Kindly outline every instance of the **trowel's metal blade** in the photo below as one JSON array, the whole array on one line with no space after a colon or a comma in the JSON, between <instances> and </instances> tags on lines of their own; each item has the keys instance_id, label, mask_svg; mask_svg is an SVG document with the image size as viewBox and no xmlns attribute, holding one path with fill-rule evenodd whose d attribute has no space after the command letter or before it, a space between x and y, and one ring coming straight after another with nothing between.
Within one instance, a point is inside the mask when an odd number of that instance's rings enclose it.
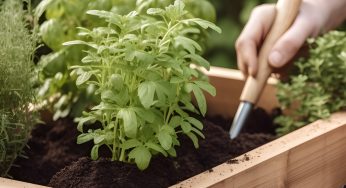
<instances>
[{"instance_id":1,"label":"trowel's metal blade","mask_svg":"<svg viewBox=\"0 0 346 188\"><path fill-rule=\"evenodd\" d=\"M230 138L232 139L236 138L239 134L252 110L253 106L253 104L249 102L243 101L245 102L241 102L236 113L232 126L229 133L230 134Z\"/></svg>"}]
</instances>

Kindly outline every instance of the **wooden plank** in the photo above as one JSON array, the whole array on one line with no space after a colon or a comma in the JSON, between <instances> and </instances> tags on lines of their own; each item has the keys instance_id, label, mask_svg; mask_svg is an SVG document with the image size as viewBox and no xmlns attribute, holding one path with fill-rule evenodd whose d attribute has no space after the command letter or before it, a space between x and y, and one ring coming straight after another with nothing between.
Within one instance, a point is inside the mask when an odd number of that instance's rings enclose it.
<instances>
[{"instance_id":1,"label":"wooden plank","mask_svg":"<svg viewBox=\"0 0 346 188\"><path fill-rule=\"evenodd\" d=\"M195 188L211 187L220 188L236 188L261 187L265 188L272 187L291 187L295 188L324 187L340 187L346 183L346 112L334 113L328 120L319 120L300 129L249 152L245 155L249 156L250 160L246 161L242 155L237 158L240 162L237 164L229 164L225 163L214 168L212 172L205 172L171 187L174 188L186 188L184 187Z\"/></svg>"},{"instance_id":2,"label":"wooden plank","mask_svg":"<svg viewBox=\"0 0 346 188\"><path fill-rule=\"evenodd\" d=\"M240 102L239 100L244 84L244 78L241 72L237 70L228 69L224 68L216 67L211 67L210 71L204 71L209 77L211 84L216 88L217 94L215 98L206 93L206 98L208 102L208 115L221 115L226 118L229 117L233 117L237 109ZM258 106L264 108L268 113L274 108L278 106L278 102L276 99L276 89L274 86L277 82L277 80L273 78L270 78L266 87L259 101Z\"/></svg>"},{"instance_id":3,"label":"wooden plank","mask_svg":"<svg viewBox=\"0 0 346 188\"><path fill-rule=\"evenodd\" d=\"M0 176L0 188L47 188L44 186L42 186L28 183L14 180L7 179L5 178L1 178Z\"/></svg>"}]
</instances>

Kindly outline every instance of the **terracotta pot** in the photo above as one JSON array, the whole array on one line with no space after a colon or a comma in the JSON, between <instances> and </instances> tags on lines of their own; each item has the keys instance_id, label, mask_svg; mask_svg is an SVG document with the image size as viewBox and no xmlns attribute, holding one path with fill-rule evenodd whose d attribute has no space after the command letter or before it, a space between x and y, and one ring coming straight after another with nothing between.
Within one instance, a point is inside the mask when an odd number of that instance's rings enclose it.
<instances>
[{"instance_id":1,"label":"terracotta pot","mask_svg":"<svg viewBox=\"0 0 346 188\"><path fill-rule=\"evenodd\" d=\"M225 163L213 168L213 169L202 173L173 186L171 188L188 188L193 187L197 188L210 187L240 188L259 187L267 188L270 187L296 187L300 188L317 187L340 187L346 183L346 112L334 113L328 120L319 120L289 134L264 145L236 158L240 162L233 164L229 164ZM212 67L208 73L211 83L217 88L217 97L212 97L207 94L208 108L208 113L211 115L217 114L226 117L233 117L239 103L239 97L244 83L242 75L239 71L222 68ZM277 81L270 78L258 105L259 106L269 111L278 106L275 96L276 91L274 85ZM35 187L35 185L17 181L0 178L0 187Z\"/></svg>"}]
</instances>

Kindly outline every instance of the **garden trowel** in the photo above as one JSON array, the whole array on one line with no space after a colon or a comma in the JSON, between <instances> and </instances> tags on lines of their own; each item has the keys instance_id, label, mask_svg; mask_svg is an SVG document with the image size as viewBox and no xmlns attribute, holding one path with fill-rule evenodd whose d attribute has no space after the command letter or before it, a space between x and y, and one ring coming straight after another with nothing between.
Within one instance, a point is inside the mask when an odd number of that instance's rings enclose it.
<instances>
[{"instance_id":1,"label":"garden trowel","mask_svg":"<svg viewBox=\"0 0 346 188\"><path fill-rule=\"evenodd\" d=\"M267 80L272 72L272 68L268 65L268 56L272 48L275 43L288 29L292 24L298 14L301 2L301 0L278 0L276 7L276 16L273 24L262 46L258 56L258 70L256 76L249 76L247 79L240 98L241 103L240 103L231 128L230 131L230 138L232 139L236 138L239 134L247 119L251 112L253 107L257 102L267 82Z\"/></svg>"}]
</instances>

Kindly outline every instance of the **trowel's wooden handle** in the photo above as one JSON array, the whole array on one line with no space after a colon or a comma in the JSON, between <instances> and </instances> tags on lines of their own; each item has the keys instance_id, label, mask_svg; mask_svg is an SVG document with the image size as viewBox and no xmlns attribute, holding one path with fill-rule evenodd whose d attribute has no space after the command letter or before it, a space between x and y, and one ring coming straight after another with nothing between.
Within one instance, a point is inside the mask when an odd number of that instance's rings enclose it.
<instances>
[{"instance_id":1,"label":"trowel's wooden handle","mask_svg":"<svg viewBox=\"0 0 346 188\"><path fill-rule=\"evenodd\" d=\"M258 59L258 69L257 73L255 77L249 76L244 87L240 100L250 102L256 104L262 92L262 91L266 84L267 80L272 72L272 68L268 65L268 57L271 50L277 40L287 31L294 21L299 11L300 5L302 0L278 0L276 7L276 17L274 22L261 48Z\"/></svg>"}]
</instances>

